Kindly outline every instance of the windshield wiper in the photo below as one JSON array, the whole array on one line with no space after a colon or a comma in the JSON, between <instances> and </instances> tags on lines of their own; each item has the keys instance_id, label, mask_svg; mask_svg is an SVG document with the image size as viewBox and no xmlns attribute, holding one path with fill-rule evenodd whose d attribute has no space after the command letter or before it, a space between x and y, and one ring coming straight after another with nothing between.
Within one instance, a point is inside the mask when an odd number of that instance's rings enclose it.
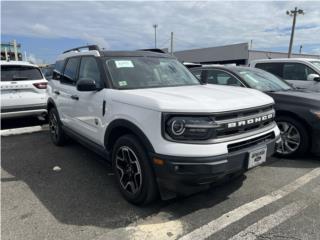
<instances>
[{"instance_id":1,"label":"windshield wiper","mask_svg":"<svg viewBox=\"0 0 320 240\"><path fill-rule=\"evenodd\" d=\"M15 76L11 79L14 80L27 80L30 78L26 77L17 77Z\"/></svg>"},{"instance_id":2,"label":"windshield wiper","mask_svg":"<svg viewBox=\"0 0 320 240\"><path fill-rule=\"evenodd\" d=\"M278 90L267 90L269 91L264 91L267 92L278 92Z\"/></svg>"}]
</instances>

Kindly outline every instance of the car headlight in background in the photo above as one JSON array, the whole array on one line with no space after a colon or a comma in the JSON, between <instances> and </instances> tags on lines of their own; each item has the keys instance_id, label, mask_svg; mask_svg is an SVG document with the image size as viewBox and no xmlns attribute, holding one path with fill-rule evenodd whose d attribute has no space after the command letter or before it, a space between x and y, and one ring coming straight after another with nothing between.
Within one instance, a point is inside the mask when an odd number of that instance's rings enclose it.
<instances>
[{"instance_id":1,"label":"car headlight in background","mask_svg":"<svg viewBox=\"0 0 320 240\"><path fill-rule=\"evenodd\" d=\"M316 111L318 110L314 111L313 110L311 111L319 120L320 118L320 110Z\"/></svg>"},{"instance_id":2,"label":"car headlight in background","mask_svg":"<svg viewBox=\"0 0 320 240\"><path fill-rule=\"evenodd\" d=\"M217 126L211 118L206 116L170 116L165 119L165 134L174 140L206 140L210 138L214 135L215 129Z\"/></svg>"}]
</instances>

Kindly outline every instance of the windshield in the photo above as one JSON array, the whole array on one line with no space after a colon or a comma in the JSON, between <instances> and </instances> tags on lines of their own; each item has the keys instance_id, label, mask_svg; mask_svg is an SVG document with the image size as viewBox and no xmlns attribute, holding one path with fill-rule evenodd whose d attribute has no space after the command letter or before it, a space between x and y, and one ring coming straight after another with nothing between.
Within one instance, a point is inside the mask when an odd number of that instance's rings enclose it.
<instances>
[{"instance_id":1,"label":"windshield","mask_svg":"<svg viewBox=\"0 0 320 240\"><path fill-rule=\"evenodd\" d=\"M320 69L320 61L311 61L311 63L319 69Z\"/></svg>"},{"instance_id":2,"label":"windshield","mask_svg":"<svg viewBox=\"0 0 320 240\"><path fill-rule=\"evenodd\" d=\"M285 82L274 75L264 71L260 70L241 69L237 69L238 72L248 85L252 88L262 91L266 92L269 91L278 91L287 90L291 89L290 85L289 85Z\"/></svg>"},{"instance_id":3,"label":"windshield","mask_svg":"<svg viewBox=\"0 0 320 240\"><path fill-rule=\"evenodd\" d=\"M106 60L107 67L111 75L112 81L114 86L119 89L131 89L146 88L165 87L176 86L199 85L200 83L184 66L175 59L166 58L144 57L127 57L123 58L115 58Z\"/></svg>"},{"instance_id":4,"label":"windshield","mask_svg":"<svg viewBox=\"0 0 320 240\"><path fill-rule=\"evenodd\" d=\"M42 79L41 71L37 68L32 66L12 65L2 65L1 68L1 81L14 81L33 80L38 80Z\"/></svg>"}]
</instances>

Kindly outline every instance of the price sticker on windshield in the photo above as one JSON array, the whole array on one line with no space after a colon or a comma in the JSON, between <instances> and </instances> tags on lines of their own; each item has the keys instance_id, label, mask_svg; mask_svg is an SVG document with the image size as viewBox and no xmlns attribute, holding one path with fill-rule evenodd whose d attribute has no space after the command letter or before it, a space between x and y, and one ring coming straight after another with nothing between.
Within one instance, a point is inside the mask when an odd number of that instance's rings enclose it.
<instances>
[{"instance_id":1,"label":"price sticker on windshield","mask_svg":"<svg viewBox=\"0 0 320 240\"><path fill-rule=\"evenodd\" d=\"M127 60L116 60L115 63L117 68L133 68L134 66L132 62L133 61Z\"/></svg>"}]
</instances>

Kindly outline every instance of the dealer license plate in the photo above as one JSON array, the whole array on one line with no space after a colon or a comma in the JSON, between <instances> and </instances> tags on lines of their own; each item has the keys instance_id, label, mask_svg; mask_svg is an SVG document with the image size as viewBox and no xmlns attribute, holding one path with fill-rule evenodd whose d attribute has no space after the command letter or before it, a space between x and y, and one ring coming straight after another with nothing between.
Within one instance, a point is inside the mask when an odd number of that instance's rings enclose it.
<instances>
[{"instance_id":1,"label":"dealer license plate","mask_svg":"<svg viewBox=\"0 0 320 240\"><path fill-rule=\"evenodd\" d=\"M253 151L249 152L248 167L248 169L255 167L265 162L266 161L267 151L267 147L263 147Z\"/></svg>"}]
</instances>

